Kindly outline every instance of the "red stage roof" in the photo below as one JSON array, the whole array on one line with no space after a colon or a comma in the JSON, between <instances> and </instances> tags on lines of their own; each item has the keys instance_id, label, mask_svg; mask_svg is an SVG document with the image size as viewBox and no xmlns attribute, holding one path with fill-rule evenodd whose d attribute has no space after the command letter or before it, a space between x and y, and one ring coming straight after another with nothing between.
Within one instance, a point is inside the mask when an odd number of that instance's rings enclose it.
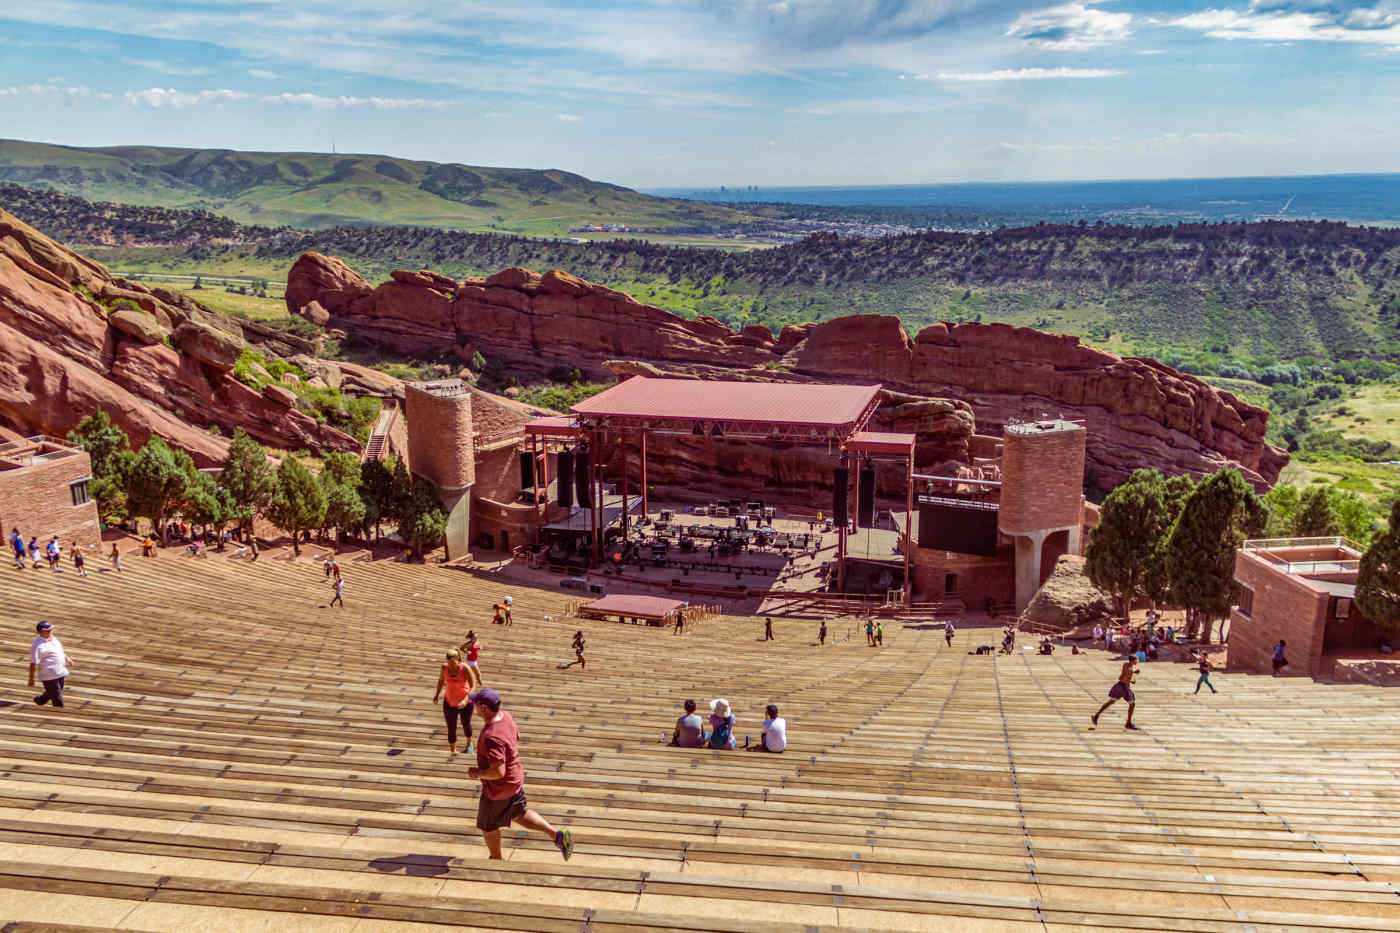
<instances>
[{"instance_id":1,"label":"red stage roof","mask_svg":"<svg viewBox=\"0 0 1400 933\"><path fill-rule=\"evenodd\" d=\"M582 433L581 429L575 426L575 419L571 416L544 416L532 419L525 426L525 433L529 435L550 436L576 436Z\"/></svg>"},{"instance_id":2,"label":"red stage roof","mask_svg":"<svg viewBox=\"0 0 1400 933\"><path fill-rule=\"evenodd\" d=\"M872 412L882 386L686 380L636 376L572 407L572 411L581 417L734 422L742 422L835 428L858 425Z\"/></svg>"},{"instance_id":3,"label":"red stage roof","mask_svg":"<svg viewBox=\"0 0 1400 933\"><path fill-rule=\"evenodd\" d=\"M683 601L648 596L619 594L606 596L588 603L579 608L602 614L639 617L663 618L668 614L686 605Z\"/></svg>"}]
</instances>

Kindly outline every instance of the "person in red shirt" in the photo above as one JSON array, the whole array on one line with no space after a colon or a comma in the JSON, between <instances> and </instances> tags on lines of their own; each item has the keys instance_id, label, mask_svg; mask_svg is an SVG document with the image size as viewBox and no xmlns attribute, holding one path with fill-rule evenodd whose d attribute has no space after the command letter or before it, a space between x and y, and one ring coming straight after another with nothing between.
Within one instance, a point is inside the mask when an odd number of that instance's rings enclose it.
<instances>
[{"instance_id":1,"label":"person in red shirt","mask_svg":"<svg viewBox=\"0 0 1400 933\"><path fill-rule=\"evenodd\" d=\"M479 638L472 629L467 635L460 649L464 654L469 677L472 679L471 688L480 688L485 685L479 667L479 657L482 645Z\"/></svg>"},{"instance_id":2,"label":"person in red shirt","mask_svg":"<svg viewBox=\"0 0 1400 933\"><path fill-rule=\"evenodd\" d=\"M477 766L469 769L469 776L483 782L476 823L483 833L491 859L502 859L500 831L513 822L548 836L567 861L573 852L573 841L570 829L557 830L537 812L529 809L523 787L524 773L518 753L519 732L513 717L501 709L501 699L496 689L484 688L469 696L484 724L477 736Z\"/></svg>"}]
</instances>

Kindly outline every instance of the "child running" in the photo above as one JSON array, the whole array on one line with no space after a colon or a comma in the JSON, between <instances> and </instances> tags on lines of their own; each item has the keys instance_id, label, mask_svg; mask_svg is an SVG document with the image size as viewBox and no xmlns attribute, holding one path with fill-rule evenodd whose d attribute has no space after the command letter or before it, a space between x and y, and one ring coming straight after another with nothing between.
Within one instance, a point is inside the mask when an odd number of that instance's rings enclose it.
<instances>
[{"instance_id":1,"label":"child running","mask_svg":"<svg viewBox=\"0 0 1400 933\"><path fill-rule=\"evenodd\" d=\"M581 630L578 630L573 639L572 646L576 656L576 661L581 667L586 669L586 660L584 656L584 652L586 645L586 641ZM572 666L572 662L567 666Z\"/></svg>"},{"instance_id":2,"label":"child running","mask_svg":"<svg viewBox=\"0 0 1400 933\"><path fill-rule=\"evenodd\" d=\"M460 649L465 653L465 662L469 678L473 681L471 689L478 689L484 685L478 662L482 645L475 631L470 629Z\"/></svg>"},{"instance_id":3,"label":"child running","mask_svg":"<svg viewBox=\"0 0 1400 933\"><path fill-rule=\"evenodd\" d=\"M331 584L334 589L335 594L326 608L337 604L344 609L343 593L344 583L343 577L338 574L334 576Z\"/></svg>"},{"instance_id":4,"label":"child running","mask_svg":"<svg viewBox=\"0 0 1400 933\"><path fill-rule=\"evenodd\" d=\"M1209 678L1209 673L1213 668L1211 661L1203 652L1197 658L1199 676L1194 693L1198 694L1203 684L1209 688L1213 694L1218 692L1214 687Z\"/></svg>"},{"instance_id":5,"label":"child running","mask_svg":"<svg viewBox=\"0 0 1400 933\"><path fill-rule=\"evenodd\" d=\"M1131 656L1123 663L1118 681L1114 684L1109 693L1109 698L1091 718L1096 728L1099 718L1106 709L1119 699L1125 700L1128 704L1128 709L1125 728L1129 730L1138 731L1138 727L1133 724L1132 719L1135 706L1135 696L1131 688L1133 682L1138 672L1136 666L1137 662L1135 657Z\"/></svg>"},{"instance_id":6,"label":"child running","mask_svg":"<svg viewBox=\"0 0 1400 933\"><path fill-rule=\"evenodd\" d=\"M71 546L75 571L80 576L86 577L87 573L85 569L85 559L78 544L75 540Z\"/></svg>"},{"instance_id":7,"label":"child running","mask_svg":"<svg viewBox=\"0 0 1400 933\"><path fill-rule=\"evenodd\" d=\"M947 620L944 625L945 642L948 647L951 647L956 630L955 623L951 620Z\"/></svg>"}]
</instances>

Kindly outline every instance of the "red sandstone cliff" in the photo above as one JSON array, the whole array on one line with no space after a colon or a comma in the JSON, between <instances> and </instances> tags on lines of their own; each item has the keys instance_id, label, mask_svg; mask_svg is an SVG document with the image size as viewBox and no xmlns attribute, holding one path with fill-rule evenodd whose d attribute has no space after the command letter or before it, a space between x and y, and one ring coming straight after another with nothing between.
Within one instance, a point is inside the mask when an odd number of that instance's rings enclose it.
<instances>
[{"instance_id":1,"label":"red sandstone cliff","mask_svg":"<svg viewBox=\"0 0 1400 933\"><path fill-rule=\"evenodd\" d=\"M1274 483L1288 454L1263 442L1267 411L1152 360L1122 357L1083 346L1077 338L996 324L935 324L911 337L895 317L859 315L785 328L776 339L762 326L736 333L713 318L685 319L558 270L541 275L513 267L486 278L456 281L436 273L395 271L391 280L373 288L339 260L308 252L291 268L287 289L288 308L296 314L315 301L335 324L363 338L403 352L454 351L466 359L475 351L501 358L526 373L541 375L562 364L599 375L605 362L619 358L665 365L665 369L709 377L879 382L913 402L949 397L967 402L982 433L995 433L1009 418L1034 419L1045 413L1085 420L1089 433L1088 463L1105 486L1118 483L1140 465L1201 474L1232 463L1259 486ZM929 449L920 458L925 464L943 452ZM938 440L926 429L920 440Z\"/></svg>"},{"instance_id":2,"label":"red sandstone cliff","mask_svg":"<svg viewBox=\"0 0 1400 933\"><path fill-rule=\"evenodd\" d=\"M62 436L97 408L105 409L138 445L157 434L189 452L201 466L221 461L228 442L207 430L215 424L226 437L238 426L263 443L286 449L358 449L354 439L239 382L229 372L248 339L276 352L301 349L296 340L250 324L247 328L176 293L115 279L100 265L65 248L0 209L0 422L21 433Z\"/></svg>"}]
</instances>

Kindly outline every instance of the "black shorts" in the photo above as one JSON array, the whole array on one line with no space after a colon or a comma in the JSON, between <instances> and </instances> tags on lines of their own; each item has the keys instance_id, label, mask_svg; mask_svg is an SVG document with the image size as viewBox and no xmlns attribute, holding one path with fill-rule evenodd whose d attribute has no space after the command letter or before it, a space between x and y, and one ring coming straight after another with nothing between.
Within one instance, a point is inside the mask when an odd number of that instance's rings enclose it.
<instances>
[{"instance_id":1,"label":"black shorts","mask_svg":"<svg viewBox=\"0 0 1400 933\"><path fill-rule=\"evenodd\" d=\"M490 799L483 793L479 801L476 826L485 832L506 828L516 819L524 814L527 809L526 796L522 790L511 797L497 800Z\"/></svg>"},{"instance_id":2,"label":"black shorts","mask_svg":"<svg viewBox=\"0 0 1400 933\"><path fill-rule=\"evenodd\" d=\"M1135 702L1135 696L1130 686L1126 683L1119 681L1113 685L1109 693L1109 697L1114 700L1124 700L1131 704Z\"/></svg>"},{"instance_id":3,"label":"black shorts","mask_svg":"<svg viewBox=\"0 0 1400 933\"><path fill-rule=\"evenodd\" d=\"M1276 658L1272 660L1272 667L1274 671L1277 671L1283 667L1289 666L1286 658Z\"/></svg>"}]
</instances>

